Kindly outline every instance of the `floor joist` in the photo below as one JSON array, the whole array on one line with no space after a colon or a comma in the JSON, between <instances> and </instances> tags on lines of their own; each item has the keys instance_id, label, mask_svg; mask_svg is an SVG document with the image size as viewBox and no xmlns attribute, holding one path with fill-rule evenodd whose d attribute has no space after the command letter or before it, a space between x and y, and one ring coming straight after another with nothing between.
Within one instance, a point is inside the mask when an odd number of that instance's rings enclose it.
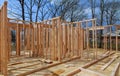
<instances>
[{"instance_id":1,"label":"floor joist","mask_svg":"<svg viewBox=\"0 0 120 76\"><path fill-rule=\"evenodd\" d=\"M110 56L111 55L115 54L113 53L112 53L108 55L104 55L100 58L91 62L86 64L83 66L81 67L83 68L87 68L96 63ZM75 70L72 72L66 75L67 76L73 76L75 74L80 72L81 70L78 68L79 69Z\"/></svg>"}]
</instances>

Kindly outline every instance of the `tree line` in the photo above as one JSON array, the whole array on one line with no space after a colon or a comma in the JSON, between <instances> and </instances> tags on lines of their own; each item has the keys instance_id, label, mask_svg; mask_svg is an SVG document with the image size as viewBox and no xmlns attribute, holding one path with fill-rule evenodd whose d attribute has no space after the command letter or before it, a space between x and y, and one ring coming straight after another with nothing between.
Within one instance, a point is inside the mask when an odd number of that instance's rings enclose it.
<instances>
[{"instance_id":1,"label":"tree line","mask_svg":"<svg viewBox=\"0 0 120 76\"><path fill-rule=\"evenodd\" d=\"M74 21L78 21L90 18L97 18L97 25L101 25L100 26L107 24L105 25L115 24L119 23L120 15L120 9L119 4L120 6L120 1L118 0L13 0L9 0L9 7L12 9L9 9L9 14L15 17L16 18L24 20L36 22L45 20L51 18L59 16L61 16L62 19L65 20L72 22Z\"/></svg>"}]
</instances>

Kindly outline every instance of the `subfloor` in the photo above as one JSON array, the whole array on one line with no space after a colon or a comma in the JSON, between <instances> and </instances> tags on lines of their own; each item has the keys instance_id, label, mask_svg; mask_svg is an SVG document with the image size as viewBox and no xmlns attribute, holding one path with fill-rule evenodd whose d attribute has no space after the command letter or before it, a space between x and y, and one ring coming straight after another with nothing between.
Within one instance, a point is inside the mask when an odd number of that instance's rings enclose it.
<instances>
[{"instance_id":1,"label":"subfloor","mask_svg":"<svg viewBox=\"0 0 120 76\"><path fill-rule=\"evenodd\" d=\"M112 73L114 69L118 62L119 64L120 62L120 56L119 58L120 54L118 55L112 55L109 57L104 59L104 60L97 62L99 63L94 64L91 66L87 68L87 70L100 74L103 76L112 76ZM89 75L91 74L84 72L86 71L82 71L78 73L73 76L92 76L94 75ZM103 70L103 68L111 59L112 61L112 58L116 57L117 56L117 58L107 67ZM120 76L120 67L119 69L118 76ZM98 76L99 76L99 75L98 74Z\"/></svg>"},{"instance_id":2,"label":"subfloor","mask_svg":"<svg viewBox=\"0 0 120 76\"><path fill-rule=\"evenodd\" d=\"M67 62L59 64L61 62L54 61L50 64L44 63L42 58L33 58L25 57L11 58L11 60L9 64L8 65L9 76L17 76L26 74L26 76L65 76L70 73L77 69L79 69L79 67L81 67L86 64L94 60L95 59L94 54L94 52L95 50L90 49L92 50L86 51L84 51L83 56L84 57L80 58ZM116 56L114 53L112 56L108 56L110 57L103 59L105 60L100 61L89 67L86 69L100 73L106 76L109 76L112 72L115 67L116 63L120 62L120 57L116 57L118 58L109 66L103 71L102 69L101 71L102 66L104 65L112 59L112 57ZM99 58L104 54L106 54L104 53L108 51L106 51L101 49L97 49L97 58ZM73 76L88 76L90 75L86 73L82 71L78 73ZM120 56L119 53L118 56ZM47 68L44 68L45 67Z\"/></svg>"}]
</instances>

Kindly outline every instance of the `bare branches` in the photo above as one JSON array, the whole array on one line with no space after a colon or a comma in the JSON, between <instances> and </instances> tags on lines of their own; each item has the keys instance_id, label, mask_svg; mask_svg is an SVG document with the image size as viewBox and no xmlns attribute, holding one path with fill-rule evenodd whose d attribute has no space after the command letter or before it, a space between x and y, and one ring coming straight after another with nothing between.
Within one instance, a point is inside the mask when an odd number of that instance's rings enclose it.
<instances>
[{"instance_id":1,"label":"bare branches","mask_svg":"<svg viewBox=\"0 0 120 76\"><path fill-rule=\"evenodd\" d=\"M116 0L112 0L112 2L108 2L104 5L106 6L105 9L105 15L107 23L108 24L114 24L119 20L119 16L118 15L119 11L118 11L120 8L119 9L120 2L118 0L114 1Z\"/></svg>"},{"instance_id":2,"label":"bare branches","mask_svg":"<svg viewBox=\"0 0 120 76\"><path fill-rule=\"evenodd\" d=\"M25 10L25 6L24 8L25 2L25 0L18 0L19 4L20 3L22 11L22 19L25 20L25 12L24 14Z\"/></svg>"}]
</instances>

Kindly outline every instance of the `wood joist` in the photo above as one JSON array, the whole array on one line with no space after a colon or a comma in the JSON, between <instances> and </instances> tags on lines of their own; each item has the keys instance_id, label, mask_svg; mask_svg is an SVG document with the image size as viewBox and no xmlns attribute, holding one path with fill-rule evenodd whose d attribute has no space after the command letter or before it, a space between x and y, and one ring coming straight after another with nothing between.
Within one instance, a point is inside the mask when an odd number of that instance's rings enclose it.
<instances>
[{"instance_id":1,"label":"wood joist","mask_svg":"<svg viewBox=\"0 0 120 76\"><path fill-rule=\"evenodd\" d=\"M24 25L24 28L29 28L30 25L30 28L34 28L34 25L38 25L43 27L46 28L52 28L52 26L48 24L40 23L31 23L27 24L22 22L22 23L18 23L22 21L17 20L16 22L8 22L8 25L7 26L12 28L15 29L17 28L17 24L20 28L23 28ZM9 19L8 18L8 20L9 20Z\"/></svg>"}]
</instances>

